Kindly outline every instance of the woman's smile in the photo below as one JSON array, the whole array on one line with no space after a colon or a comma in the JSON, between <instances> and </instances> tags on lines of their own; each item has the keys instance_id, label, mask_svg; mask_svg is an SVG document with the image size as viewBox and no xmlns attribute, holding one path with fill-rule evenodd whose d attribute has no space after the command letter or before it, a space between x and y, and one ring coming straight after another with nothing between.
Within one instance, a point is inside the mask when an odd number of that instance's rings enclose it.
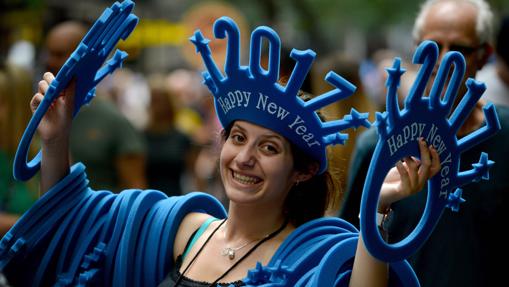
<instances>
[{"instance_id":1,"label":"woman's smile","mask_svg":"<svg viewBox=\"0 0 509 287\"><path fill-rule=\"evenodd\" d=\"M242 174L237 172L233 170L232 171L232 177L234 180L235 181L243 185L254 185L259 183L263 180L258 177L244 174Z\"/></svg>"}]
</instances>

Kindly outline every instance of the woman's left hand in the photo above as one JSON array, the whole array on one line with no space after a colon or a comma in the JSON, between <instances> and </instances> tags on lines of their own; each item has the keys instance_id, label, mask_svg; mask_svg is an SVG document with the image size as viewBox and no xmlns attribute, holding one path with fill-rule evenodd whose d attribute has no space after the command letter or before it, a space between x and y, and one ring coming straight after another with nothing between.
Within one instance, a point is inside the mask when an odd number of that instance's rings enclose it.
<instances>
[{"instance_id":1,"label":"woman's left hand","mask_svg":"<svg viewBox=\"0 0 509 287\"><path fill-rule=\"evenodd\" d=\"M402 161L398 161L395 166L388 173L382 186L378 207L379 212L386 212L392 203L414 194L422 190L426 182L431 178L440 170L441 166L439 156L435 148L431 144L429 148L423 138L419 139L420 160L414 157L405 157Z\"/></svg>"}]
</instances>

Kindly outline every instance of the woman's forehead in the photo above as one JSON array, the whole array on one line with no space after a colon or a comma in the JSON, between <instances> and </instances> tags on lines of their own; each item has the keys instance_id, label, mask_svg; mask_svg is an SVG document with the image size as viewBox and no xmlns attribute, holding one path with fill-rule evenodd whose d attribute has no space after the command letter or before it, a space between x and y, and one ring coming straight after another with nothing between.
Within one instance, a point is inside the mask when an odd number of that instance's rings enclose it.
<instances>
[{"instance_id":1,"label":"woman's forehead","mask_svg":"<svg viewBox=\"0 0 509 287\"><path fill-rule=\"evenodd\" d=\"M240 129L248 131L252 131L263 135L273 137L277 137L283 140L287 141L282 135L270 129L257 124L242 120L236 120L233 125L232 127L236 127Z\"/></svg>"}]
</instances>

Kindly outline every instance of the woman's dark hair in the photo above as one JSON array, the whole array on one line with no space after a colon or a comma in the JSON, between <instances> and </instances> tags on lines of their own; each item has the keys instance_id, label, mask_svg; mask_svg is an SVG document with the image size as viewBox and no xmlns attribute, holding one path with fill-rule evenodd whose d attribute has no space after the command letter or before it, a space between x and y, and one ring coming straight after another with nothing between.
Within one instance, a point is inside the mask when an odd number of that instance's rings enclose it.
<instances>
[{"instance_id":1,"label":"woman's dark hair","mask_svg":"<svg viewBox=\"0 0 509 287\"><path fill-rule=\"evenodd\" d=\"M332 177L328 171L324 171L323 173L314 175L308 180L298 183L291 188L287 196L284 207L290 221L294 226L299 226L311 220L319 218L324 216L329 207L332 207L337 197L338 187L335 185ZM318 164L316 160L312 159L310 156L291 143L290 142L294 161L294 169L303 172L309 171L310 166Z\"/></svg>"},{"instance_id":2,"label":"woman's dark hair","mask_svg":"<svg viewBox=\"0 0 509 287\"><path fill-rule=\"evenodd\" d=\"M317 218L323 217L327 210L336 208L337 203L339 200L339 183L335 182L333 177L327 169L323 173L315 175L308 180L297 184L292 187L287 197L285 204L285 209L288 214L290 221L296 226L300 225ZM296 146L290 142L294 163L294 169L300 172L306 172L314 164L318 164L318 162ZM298 95L303 101L308 101L314 98L312 94L300 90ZM317 113L321 120L325 120L323 116L318 110Z\"/></svg>"}]
</instances>

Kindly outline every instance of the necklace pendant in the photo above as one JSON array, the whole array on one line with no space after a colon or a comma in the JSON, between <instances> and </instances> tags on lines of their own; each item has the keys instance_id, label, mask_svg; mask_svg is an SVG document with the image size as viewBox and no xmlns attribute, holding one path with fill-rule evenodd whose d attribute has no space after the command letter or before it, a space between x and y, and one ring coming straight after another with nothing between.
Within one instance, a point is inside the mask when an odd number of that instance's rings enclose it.
<instances>
[{"instance_id":1,"label":"necklace pendant","mask_svg":"<svg viewBox=\"0 0 509 287\"><path fill-rule=\"evenodd\" d=\"M235 250L233 248L227 247L223 249L221 253L222 256L228 256L229 259L232 260L235 258Z\"/></svg>"},{"instance_id":2,"label":"necklace pendant","mask_svg":"<svg viewBox=\"0 0 509 287\"><path fill-rule=\"evenodd\" d=\"M235 251L233 249L229 248L228 251L228 256L230 260L233 260L235 257Z\"/></svg>"}]
</instances>

